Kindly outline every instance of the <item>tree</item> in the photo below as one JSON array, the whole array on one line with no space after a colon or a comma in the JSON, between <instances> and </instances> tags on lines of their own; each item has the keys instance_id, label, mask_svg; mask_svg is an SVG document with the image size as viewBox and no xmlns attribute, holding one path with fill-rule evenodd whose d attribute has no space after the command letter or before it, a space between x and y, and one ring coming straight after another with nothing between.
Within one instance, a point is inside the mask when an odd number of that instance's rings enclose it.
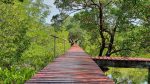
<instances>
[{"instance_id":1,"label":"tree","mask_svg":"<svg viewBox=\"0 0 150 84\"><path fill-rule=\"evenodd\" d=\"M4 1L0 1L0 10L1 14L0 19L1 19L0 26L1 30L0 31L0 47L2 51L0 51L0 56L1 62L0 64L5 65L2 67L5 67L9 69L17 60L17 62L19 61L21 57L23 52L28 48L30 44L30 40L28 36L26 35L28 31L29 27L31 27L32 23L31 20L36 22L37 24L40 20L42 23L42 21L47 14L48 13L46 9L47 6L43 5L40 0L36 1L38 2L26 1L23 3L17 0L17 1L12 2L15 4L6 4L2 2ZM28 7L26 6L27 4L32 6ZM41 10L42 8L44 9L45 7L45 10ZM43 15L39 14L42 13L43 13ZM37 4L39 4L38 6L37 8ZM45 13L46 11L46 14Z\"/></svg>"},{"instance_id":2,"label":"tree","mask_svg":"<svg viewBox=\"0 0 150 84\"><path fill-rule=\"evenodd\" d=\"M45 19L49 13L50 12L49 7L49 6L45 4L42 0L23 0L23 3L18 0L0 0L0 61L0 84L22 84L27 80L36 72L43 68L47 63L51 61L55 58L54 55L53 51L54 47L53 48L54 42L54 38L50 35L52 35L56 34L59 38L60 37L67 39L68 33L67 31L55 32L53 27L49 25L45 24ZM63 42L65 42L61 39L57 39L56 42L56 54L57 55L64 53L64 46ZM68 47L68 43L66 40L66 51L69 46ZM5 3L2 1L9 1L13 3ZM57 48L61 48L59 49L57 49Z\"/></svg>"},{"instance_id":3,"label":"tree","mask_svg":"<svg viewBox=\"0 0 150 84\"><path fill-rule=\"evenodd\" d=\"M73 17L80 21L81 28L83 28L86 30L90 31L95 30L99 32L99 35L101 39L99 44L100 46L99 56L100 56L104 55L109 56L115 53L117 53L123 51L133 51L129 46L125 48L119 46L119 49L117 46L115 43L116 43L116 38L115 40L116 34L123 32L127 32L131 30L133 30L139 25L143 25L143 24L148 22L147 20L149 16L147 13L150 10L145 9L144 7L145 7L149 8L148 6L149 1L131 0L133 1L123 0L106 0L108 1L100 0L56 0L55 3L56 7L61 11L60 15L57 15L53 17L54 24L58 26L58 24L62 23L65 18L69 16L68 15L72 13L76 13ZM143 7L144 9L144 11L143 12ZM98 36L97 40L99 38ZM140 23L135 23L138 22ZM106 52L105 54L103 53Z\"/></svg>"},{"instance_id":4,"label":"tree","mask_svg":"<svg viewBox=\"0 0 150 84\"><path fill-rule=\"evenodd\" d=\"M14 1L16 1L23 2L24 0L2 0L0 1L6 4L14 4Z\"/></svg>"}]
</instances>

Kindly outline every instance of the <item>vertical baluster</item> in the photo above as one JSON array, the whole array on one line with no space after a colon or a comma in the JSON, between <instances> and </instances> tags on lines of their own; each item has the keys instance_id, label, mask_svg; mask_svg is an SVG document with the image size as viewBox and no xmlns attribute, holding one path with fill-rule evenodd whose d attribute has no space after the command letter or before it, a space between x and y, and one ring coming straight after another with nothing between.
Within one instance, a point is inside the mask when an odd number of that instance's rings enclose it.
<instances>
[{"instance_id":1,"label":"vertical baluster","mask_svg":"<svg viewBox=\"0 0 150 84\"><path fill-rule=\"evenodd\" d=\"M54 35L54 57L56 57L56 37Z\"/></svg>"},{"instance_id":2,"label":"vertical baluster","mask_svg":"<svg viewBox=\"0 0 150 84\"><path fill-rule=\"evenodd\" d=\"M150 66L148 69L148 84L150 84Z\"/></svg>"},{"instance_id":3,"label":"vertical baluster","mask_svg":"<svg viewBox=\"0 0 150 84\"><path fill-rule=\"evenodd\" d=\"M66 44L65 39L62 39L64 40L64 54L65 52L65 42Z\"/></svg>"}]
</instances>

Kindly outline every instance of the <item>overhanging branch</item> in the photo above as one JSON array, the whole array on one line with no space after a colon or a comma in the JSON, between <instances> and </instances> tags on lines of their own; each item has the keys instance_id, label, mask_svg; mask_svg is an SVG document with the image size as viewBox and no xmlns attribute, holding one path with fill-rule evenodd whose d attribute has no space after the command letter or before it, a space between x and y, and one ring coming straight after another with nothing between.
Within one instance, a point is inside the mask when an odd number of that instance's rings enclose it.
<instances>
[{"instance_id":1,"label":"overhanging branch","mask_svg":"<svg viewBox=\"0 0 150 84\"><path fill-rule=\"evenodd\" d=\"M107 34L111 35L113 34L109 31L105 29L102 31L109 33Z\"/></svg>"},{"instance_id":2,"label":"overhanging branch","mask_svg":"<svg viewBox=\"0 0 150 84\"><path fill-rule=\"evenodd\" d=\"M60 23L59 27L61 27L61 25L71 14L81 10L84 8L80 9L77 9L73 11L71 11L71 12L67 14L67 13L65 13L66 15L62 18L59 20L58 19L55 21L60 21ZM56 25L59 26L57 25L58 23L54 21L53 25Z\"/></svg>"},{"instance_id":3,"label":"overhanging branch","mask_svg":"<svg viewBox=\"0 0 150 84\"><path fill-rule=\"evenodd\" d=\"M105 7L109 5L112 1L113 0L109 1L106 5L103 6Z\"/></svg>"},{"instance_id":4,"label":"overhanging branch","mask_svg":"<svg viewBox=\"0 0 150 84\"><path fill-rule=\"evenodd\" d=\"M111 54L123 51L134 51L128 48L127 49L123 49L115 50L110 53Z\"/></svg>"},{"instance_id":5,"label":"overhanging branch","mask_svg":"<svg viewBox=\"0 0 150 84\"><path fill-rule=\"evenodd\" d=\"M90 5L94 5L98 7L101 7L97 4L92 0L91 1L93 4Z\"/></svg>"}]
</instances>

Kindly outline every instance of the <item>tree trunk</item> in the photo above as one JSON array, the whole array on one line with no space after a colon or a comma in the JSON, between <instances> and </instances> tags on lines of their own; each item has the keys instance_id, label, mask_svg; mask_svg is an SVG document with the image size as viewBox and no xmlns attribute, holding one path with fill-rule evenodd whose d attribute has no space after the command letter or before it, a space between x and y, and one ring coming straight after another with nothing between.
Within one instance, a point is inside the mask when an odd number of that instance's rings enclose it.
<instances>
[{"instance_id":1,"label":"tree trunk","mask_svg":"<svg viewBox=\"0 0 150 84\"><path fill-rule=\"evenodd\" d=\"M112 34L110 37L110 41L108 47L108 51L107 49L106 56L109 57L110 57L113 45L114 41L114 36L116 35Z\"/></svg>"},{"instance_id":2,"label":"tree trunk","mask_svg":"<svg viewBox=\"0 0 150 84\"><path fill-rule=\"evenodd\" d=\"M103 32L103 12L102 3L99 2L100 5L99 10L99 18L100 22L98 23L100 23L99 30L101 38L101 46L99 54L99 56L102 56L103 54L103 52L105 48L105 38Z\"/></svg>"},{"instance_id":3,"label":"tree trunk","mask_svg":"<svg viewBox=\"0 0 150 84\"><path fill-rule=\"evenodd\" d=\"M106 56L109 57L110 57L113 45L115 37L115 35L117 27L117 22L116 25L113 30L111 34L110 32L110 39L107 52L106 51Z\"/></svg>"},{"instance_id":4,"label":"tree trunk","mask_svg":"<svg viewBox=\"0 0 150 84\"><path fill-rule=\"evenodd\" d=\"M99 56L102 56L103 54L103 52L105 48L105 39L103 33L99 33L101 34L102 41L100 42L102 42L99 54Z\"/></svg>"}]
</instances>

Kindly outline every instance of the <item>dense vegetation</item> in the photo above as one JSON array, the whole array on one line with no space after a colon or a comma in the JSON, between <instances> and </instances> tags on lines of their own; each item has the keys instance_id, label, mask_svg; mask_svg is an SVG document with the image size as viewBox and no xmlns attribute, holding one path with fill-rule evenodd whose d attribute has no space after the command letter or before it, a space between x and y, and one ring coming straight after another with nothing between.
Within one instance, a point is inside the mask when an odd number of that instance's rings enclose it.
<instances>
[{"instance_id":1,"label":"dense vegetation","mask_svg":"<svg viewBox=\"0 0 150 84\"><path fill-rule=\"evenodd\" d=\"M150 29L149 31L150 23L150 19L149 21L150 15L150 8L149 10L150 1L148 0L143 0L145 1L139 0L131 0L133 1L127 0L76 0L56 0L55 3L58 9L61 10L61 13L53 17L54 24L53 25L57 27L59 27L70 13L75 13L74 17L73 18L80 26L78 27L84 30L88 33L88 36L90 33L89 40L90 44L85 46L87 46L91 45L91 46L95 45L96 48L94 48L99 50L98 55L101 56L109 56L115 54L119 54L123 56L126 56L132 54L133 52L135 56L139 51L143 51L145 53L149 53L148 40L150 40L148 37L149 35ZM82 44L86 43L81 39L79 40L82 40L81 44ZM81 35L84 36L86 35Z\"/></svg>"},{"instance_id":2,"label":"dense vegetation","mask_svg":"<svg viewBox=\"0 0 150 84\"><path fill-rule=\"evenodd\" d=\"M20 84L24 83L24 81L30 78L33 74L41 69L51 61L55 58L54 55L54 46L54 39L49 35L55 35L55 33L58 37L62 37L66 39L67 39L68 34L67 32L63 30L58 32L55 31L54 28L49 25L46 25L44 21L45 21L46 16L48 15L50 11L49 6L45 5L42 1L43 0L35 0L37 1L33 2L30 0L24 0L24 2L21 2L17 0L15 2L15 0L10 3L5 3L1 1L0 2L0 61L0 84ZM56 39L56 48L58 48L59 48L59 52L58 49L57 49L56 53L57 57L60 54L64 53L64 49L63 40L61 39ZM67 49L68 44L67 42L66 47Z\"/></svg>"},{"instance_id":3,"label":"dense vegetation","mask_svg":"<svg viewBox=\"0 0 150 84\"><path fill-rule=\"evenodd\" d=\"M143 57L150 58L150 36L150 0L55 0L55 6L62 12L55 16L54 16L52 20L53 24L51 25L45 23L45 19L50 13L50 6L45 4L44 4L42 0L1 0L0 3L0 65L0 83L10 84L9 83L15 84L19 84L24 83L24 81L30 78L33 74L41 69L55 58L54 53L54 38L50 35L56 35L63 38L68 39L69 43L76 42L88 53L93 56L122 56ZM125 84L130 81L134 84L138 84L147 81L147 70L143 69L122 69L110 68L110 72L105 73L112 76L116 83L120 84ZM58 38L56 41L56 46L57 50L56 57L64 52L64 47L63 40ZM68 42L66 42L66 50L70 46ZM68 16L73 12L74 16Z\"/></svg>"},{"instance_id":4,"label":"dense vegetation","mask_svg":"<svg viewBox=\"0 0 150 84\"><path fill-rule=\"evenodd\" d=\"M76 41L83 47L85 51L93 56L126 56L139 57L143 57L150 58L150 46L150 36L150 1L148 0L55 0L55 4L57 8L61 11L61 13L53 17L53 24L56 28L60 28L59 26L66 23L66 22L70 22L66 27L69 32L70 32L69 36L70 42ZM128 81L130 81L134 84L139 84L144 82L147 81L147 75L143 75L146 74L147 74L147 70L141 69L124 69L110 68L110 71L106 74L111 74L113 79L114 79L117 84L127 84ZM67 17L71 14L72 14L73 12L74 16L66 20ZM132 72L135 70L134 74L126 73L123 72ZM123 75L126 74L128 75Z\"/></svg>"}]
</instances>

